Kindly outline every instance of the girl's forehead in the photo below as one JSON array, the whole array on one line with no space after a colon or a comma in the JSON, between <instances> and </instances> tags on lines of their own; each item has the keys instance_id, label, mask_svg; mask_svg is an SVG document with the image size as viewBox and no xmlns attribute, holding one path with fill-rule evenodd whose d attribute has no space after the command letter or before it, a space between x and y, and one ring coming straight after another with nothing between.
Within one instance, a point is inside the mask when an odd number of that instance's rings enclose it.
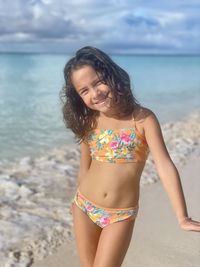
<instances>
[{"instance_id":1,"label":"girl's forehead","mask_svg":"<svg viewBox=\"0 0 200 267\"><path fill-rule=\"evenodd\" d=\"M80 84L89 82L98 77L98 74L93 67L87 65L75 70L73 70L71 77L73 83L75 87Z\"/></svg>"}]
</instances>

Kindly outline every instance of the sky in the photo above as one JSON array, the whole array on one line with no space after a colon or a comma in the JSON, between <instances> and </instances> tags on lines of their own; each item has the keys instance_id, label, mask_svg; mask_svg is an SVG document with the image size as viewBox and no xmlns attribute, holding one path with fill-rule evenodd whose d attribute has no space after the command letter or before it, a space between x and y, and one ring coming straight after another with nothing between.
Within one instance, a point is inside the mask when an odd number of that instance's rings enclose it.
<instances>
[{"instance_id":1,"label":"sky","mask_svg":"<svg viewBox=\"0 0 200 267\"><path fill-rule=\"evenodd\" d=\"M200 54L200 0L175 0L171 1L163 0L142 1L132 0L47 0L16 0L12 1L0 0L0 52L37 52L44 53L70 53L86 45L95 46L110 53L117 54Z\"/></svg>"}]
</instances>

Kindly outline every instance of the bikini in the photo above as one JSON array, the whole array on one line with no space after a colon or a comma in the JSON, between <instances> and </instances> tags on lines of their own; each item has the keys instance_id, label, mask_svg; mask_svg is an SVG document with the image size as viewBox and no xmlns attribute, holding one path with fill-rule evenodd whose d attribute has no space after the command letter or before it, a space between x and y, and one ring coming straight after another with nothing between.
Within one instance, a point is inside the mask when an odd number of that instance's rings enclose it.
<instances>
[{"instance_id":1,"label":"bikini","mask_svg":"<svg viewBox=\"0 0 200 267\"><path fill-rule=\"evenodd\" d=\"M146 140L144 135L139 132L136 126L135 120L133 116L134 126L130 128L110 129L104 129L98 128L90 132L87 137L86 141L89 147L92 160L95 160L103 162L116 163L121 163L144 162L147 160L149 152L149 148ZM132 220L137 217L138 209L138 205L134 207L116 209L118 208L106 208L99 205L89 200L77 189L75 196L72 203L75 203L82 211L88 215L93 222L102 228L113 223L126 220Z\"/></svg>"}]
</instances>

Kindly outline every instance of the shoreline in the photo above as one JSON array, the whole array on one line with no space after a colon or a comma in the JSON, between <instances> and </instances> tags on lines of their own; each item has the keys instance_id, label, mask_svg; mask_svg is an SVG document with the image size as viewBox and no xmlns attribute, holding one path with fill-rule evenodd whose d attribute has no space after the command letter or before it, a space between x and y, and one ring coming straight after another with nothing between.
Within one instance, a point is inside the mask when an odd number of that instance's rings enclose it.
<instances>
[{"instance_id":1,"label":"shoreline","mask_svg":"<svg viewBox=\"0 0 200 267\"><path fill-rule=\"evenodd\" d=\"M21 264L20 267L25 267L36 261L44 259L50 254L55 253L58 248L67 241L71 244L73 240L72 227L72 219L69 215L70 200L74 194L75 184L75 178L78 168L79 149L75 145L67 146L62 149L54 149L44 157L36 158L26 157L15 163L10 163L6 165L0 164L0 178L1 184L0 188L2 208L0 212L1 223L0 232L7 240L0 238L2 245L0 252L1 261L7 261L9 266ZM161 125L164 138L170 155L175 165L181 166L185 166L189 157L200 150L199 146L200 142L200 110L196 110L183 119L176 122L171 122ZM141 186L150 185L159 181L151 156L150 154L148 159L141 178Z\"/></svg>"}]
</instances>

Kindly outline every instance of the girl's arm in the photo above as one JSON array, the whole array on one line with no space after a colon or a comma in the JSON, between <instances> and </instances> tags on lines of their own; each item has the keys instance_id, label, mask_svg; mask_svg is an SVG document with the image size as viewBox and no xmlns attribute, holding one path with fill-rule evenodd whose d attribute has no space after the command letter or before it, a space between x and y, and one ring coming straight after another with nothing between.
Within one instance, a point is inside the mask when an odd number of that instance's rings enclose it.
<instances>
[{"instance_id":1,"label":"girl's arm","mask_svg":"<svg viewBox=\"0 0 200 267\"><path fill-rule=\"evenodd\" d=\"M151 153L159 176L168 195L174 209L178 221L182 229L187 230L200 231L200 223L195 221L188 217L187 209L183 191L178 171L176 167L170 157L165 144L162 134L161 128L158 119L152 111L148 110L148 115L145 120L144 123L145 136Z\"/></svg>"},{"instance_id":2,"label":"girl's arm","mask_svg":"<svg viewBox=\"0 0 200 267\"><path fill-rule=\"evenodd\" d=\"M81 142L80 147L80 164L77 179L76 184L76 188L78 188L80 184L82 179L84 179L84 177L86 173L89 169L91 164L91 159L89 147L85 142Z\"/></svg>"},{"instance_id":3,"label":"girl's arm","mask_svg":"<svg viewBox=\"0 0 200 267\"><path fill-rule=\"evenodd\" d=\"M80 148L80 164L78 173L76 183L76 191L79 186L81 182L82 178L83 180L86 173L90 167L91 161L90 151L88 145L86 143L82 142L81 141ZM74 199L72 199L71 202L70 210L70 214L72 214L73 209L72 208L73 202L74 204Z\"/></svg>"}]
</instances>

